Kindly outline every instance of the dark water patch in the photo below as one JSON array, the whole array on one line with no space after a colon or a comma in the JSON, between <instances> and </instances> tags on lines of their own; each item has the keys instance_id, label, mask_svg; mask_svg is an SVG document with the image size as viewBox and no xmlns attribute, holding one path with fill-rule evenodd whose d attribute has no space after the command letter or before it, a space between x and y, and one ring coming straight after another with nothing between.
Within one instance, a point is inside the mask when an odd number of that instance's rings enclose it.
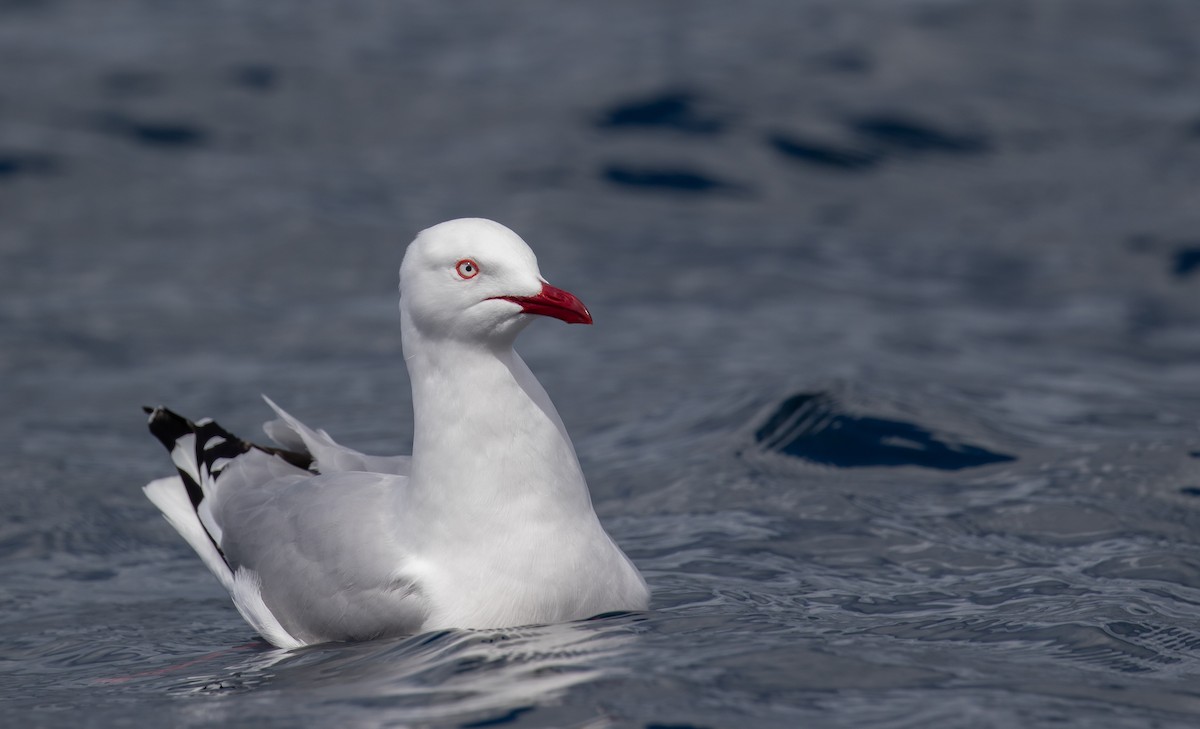
<instances>
[{"instance_id":1,"label":"dark water patch","mask_svg":"<svg viewBox=\"0 0 1200 729\"><path fill-rule=\"evenodd\" d=\"M1150 627L1125 621L1110 622L1107 626L1109 632L1117 636L1125 638L1136 637L1150 631Z\"/></svg>"},{"instance_id":2,"label":"dark water patch","mask_svg":"<svg viewBox=\"0 0 1200 729\"><path fill-rule=\"evenodd\" d=\"M1177 277L1183 278L1188 277L1200 270L1200 247L1187 247L1175 251L1173 258L1172 273Z\"/></svg>"},{"instance_id":3,"label":"dark water patch","mask_svg":"<svg viewBox=\"0 0 1200 729\"><path fill-rule=\"evenodd\" d=\"M500 726L514 723L523 715L534 710L537 707L528 705L511 709L497 717L463 724L460 725L461 729L473 729L485 727Z\"/></svg>"},{"instance_id":4,"label":"dark water patch","mask_svg":"<svg viewBox=\"0 0 1200 729\"><path fill-rule=\"evenodd\" d=\"M700 98L696 93L682 90L671 90L653 96L621 102L603 113L596 123L597 127L604 129L663 129L690 134L709 135L723 132L727 125L726 119L700 109Z\"/></svg>"},{"instance_id":5,"label":"dark water patch","mask_svg":"<svg viewBox=\"0 0 1200 729\"><path fill-rule=\"evenodd\" d=\"M136 119L122 114L106 114L97 118L94 127L99 130L146 146L163 149L182 149L199 147L206 142L208 135L205 131L196 125L184 122Z\"/></svg>"},{"instance_id":6,"label":"dark water patch","mask_svg":"<svg viewBox=\"0 0 1200 729\"><path fill-rule=\"evenodd\" d=\"M870 72L874 67L874 61L867 53L858 50L850 49L829 52L818 57L817 62L823 67L834 72L853 74L862 74Z\"/></svg>"},{"instance_id":7,"label":"dark water patch","mask_svg":"<svg viewBox=\"0 0 1200 729\"><path fill-rule=\"evenodd\" d=\"M1189 496L1200 497L1200 487L1180 487L1180 493Z\"/></svg>"},{"instance_id":8,"label":"dark water patch","mask_svg":"<svg viewBox=\"0 0 1200 729\"><path fill-rule=\"evenodd\" d=\"M854 132L886 146L910 152L957 154L964 155L985 153L990 146L985 136L978 134L948 131L910 118L888 115L871 115L852 120L847 124Z\"/></svg>"},{"instance_id":9,"label":"dark water patch","mask_svg":"<svg viewBox=\"0 0 1200 729\"><path fill-rule=\"evenodd\" d=\"M860 172L875 168L883 156L875 151L833 145L806 138L780 133L768 134L767 142L775 151L790 160L829 169L852 172Z\"/></svg>"},{"instance_id":10,"label":"dark water patch","mask_svg":"<svg viewBox=\"0 0 1200 729\"><path fill-rule=\"evenodd\" d=\"M1189 456L1193 458L1200 458L1200 450L1195 450L1197 451L1189 451Z\"/></svg>"},{"instance_id":11,"label":"dark water patch","mask_svg":"<svg viewBox=\"0 0 1200 729\"><path fill-rule=\"evenodd\" d=\"M267 64L246 64L233 69L230 75L230 79L233 84L239 87L250 91L262 93L268 92L276 88L280 75L277 69Z\"/></svg>"},{"instance_id":12,"label":"dark water patch","mask_svg":"<svg viewBox=\"0 0 1200 729\"><path fill-rule=\"evenodd\" d=\"M152 72L136 70L121 70L105 74L101 81L104 90L113 96L128 97L146 97L155 95L161 92L165 85L161 75Z\"/></svg>"},{"instance_id":13,"label":"dark water patch","mask_svg":"<svg viewBox=\"0 0 1200 729\"><path fill-rule=\"evenodd\" d=\"M29 174L36 175L52 173L58 169L58 160L49 154L32 152L0 151L0 180Z\"/></svg>"},{"instance_id":14,"label":"dark water patch","mask_svg":"<svg viewBox=\"0 0 1200 729\"><path fill-rule=\"evenodd\" d=\"M705 173L690 169L673 167L633 167L621 165L610 165L603 170L602 175L603 179L617 186L688 193L745 192L744 186L717 179Z\"/></svg>"},{"instance_id":15,"label":"dark water patch","mask_svg":"<svg viewBox=\"0 0 1200 729\"><path fill-rule=\"evenodd\" d=\"M942 470L956 470L1015 460L1015 457L938 436L915 424L896 420L858 416L840 412L837 400L825 393L801 393L786 399L755 433L756 440L764 449L837 468L914 466Z\"/></svg>"}]
</instances>

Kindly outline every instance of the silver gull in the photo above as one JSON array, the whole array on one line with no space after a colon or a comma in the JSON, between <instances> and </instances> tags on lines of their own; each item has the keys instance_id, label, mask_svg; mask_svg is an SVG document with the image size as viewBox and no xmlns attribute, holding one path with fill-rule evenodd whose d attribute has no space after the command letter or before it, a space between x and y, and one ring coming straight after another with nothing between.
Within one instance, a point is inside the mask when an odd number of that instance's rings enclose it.
<instances>
[{"instance_id":1,"label":"silver gull","mask_svg":"<svg viewBox=\"0 0 1200 729\"><path fill-rule=\"evenodd\" d=\"M278 447L251 444L208 420L192 422L162 407L149 409L151 431L167 446L179 474L149 483L143 490L231 595L240 614L269 642L284 649L331 641L361 640L450 628L492 628L571 621L606 612L646 610L649 594L641 574L600 525L571 441L550 398L512 347L519 332L539 315L589 324L592 316L576 296L549 285L540 274L535 255L521 238L501 224L481 219L459 219L426 229L408 247L400 269L402 340L412 388L414 436L411 456L368 456L336 443L325 431L311 429L268 400L278 418L263 427Z\"/></svg>"}]
</instances>

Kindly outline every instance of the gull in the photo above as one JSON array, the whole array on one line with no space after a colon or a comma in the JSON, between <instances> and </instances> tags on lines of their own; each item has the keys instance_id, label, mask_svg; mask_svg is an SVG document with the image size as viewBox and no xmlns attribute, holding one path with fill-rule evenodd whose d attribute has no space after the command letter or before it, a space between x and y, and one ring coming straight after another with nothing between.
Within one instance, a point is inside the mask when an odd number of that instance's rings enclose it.
<instances>
[{"instance_id":1,"label":"gull","mask_svg":"<svg viewBox=\"0 0 1200 729\"><path fill-rule=\"evenodd\" d=\"M531 248L509 228L490 220L472 218L447 221L422 231L407 248L400 269L400 318L404 357L411 380L414 426L411 456L369 456L340 445L323 430L309 428L265 397L278 418L263 425L276 447L246 442L209 419L192 422L163 407L148 408L150 431L167 447L178 474L150 482L143 491L230 594L239 613L265 640L282 649L333 641L356 641L445 629L483 629L566 622L610 612L646 610L650 595L643 577L599 523L572 442L550 398L512 346L519 332L540 316L590 325L592 315L577 297L544 281Z\"/></svg>"}]
</instances>

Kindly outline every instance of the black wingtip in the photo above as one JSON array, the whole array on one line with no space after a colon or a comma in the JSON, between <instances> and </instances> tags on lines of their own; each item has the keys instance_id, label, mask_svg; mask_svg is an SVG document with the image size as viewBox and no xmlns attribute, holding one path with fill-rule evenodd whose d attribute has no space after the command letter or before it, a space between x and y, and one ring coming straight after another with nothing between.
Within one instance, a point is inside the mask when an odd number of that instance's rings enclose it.
<instances>
[{"instance_id":1,"label":"black wingtip","mask_svg":"<svg viewBox=\"0 0 1200 729\"><path fill-rule=\"evenodd\" d=\"M142 408L143 412L147 414L152 414L154 411L156 409L149 406L142 406Z\"/></svg>"},{"instance_id":2,"label":"black wingtip","mask_svg":"<svg viewBox=\"0 0 1200 729\"><path fill-rule=\"evenodd\" d=\"M216 474L219 469L215 465L218 460L233 459L253 448L277 457L292 465L305 470L313 470L313 458L308 452L296 452L256 444L239 438L210 419L194 422L162 406L142 408L149 415L148 424L149 430L169 452L174 451L180 438L192 434L197 439L194 445L197 463L202 463ZM188 490L195 504L202 498L198 484L194 488L189 483ZM181 471L185 484L192 480Z\"/></svg>"},{"instance_id":3,"label":"black wingtip","mask_svg":"<svg viewBox=\"0 0 1200 729\"><path fill-rule=\"evenodd\" d=\"M190 433L194 433L197 425L191 421L164 407L150 408L148 412L150 416L148 423L149 430L163 445L169 451L173 450L178 439Z\"/></svg>"}]
</instances>

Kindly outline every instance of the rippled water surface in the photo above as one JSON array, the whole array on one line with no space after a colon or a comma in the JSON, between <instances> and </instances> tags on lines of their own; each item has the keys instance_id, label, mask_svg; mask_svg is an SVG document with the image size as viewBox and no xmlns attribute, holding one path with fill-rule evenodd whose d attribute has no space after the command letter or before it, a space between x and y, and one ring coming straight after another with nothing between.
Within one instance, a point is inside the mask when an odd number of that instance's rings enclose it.
<instances>
[{"instance_id":1,"label":"rippled water surface","mask_svg":"<svg viewBox=\"0 0 1200 729\"><path fill-rule=\"evenodd\" d=\"M20 726L386 726L665 727L1196 726L1200 721L1200 87L1200 7L1192 2L949 0L570 5L558 3L169 4L0 1L0 701L6 721ZM655 593L651 611L580 622L277 651L255 638L197 559L141 495L140 485L170 470L138 407L161 402L253 437L267 415L260 392L351 445L380 454L407 450L412 426L395 309L396 267L415 230L463 214L496 217L530 241L549 280L580 295L596 314L594 328L539 322L518 343L572 432L603 521L643 571Z\"/></svg>"}]
</instances>

